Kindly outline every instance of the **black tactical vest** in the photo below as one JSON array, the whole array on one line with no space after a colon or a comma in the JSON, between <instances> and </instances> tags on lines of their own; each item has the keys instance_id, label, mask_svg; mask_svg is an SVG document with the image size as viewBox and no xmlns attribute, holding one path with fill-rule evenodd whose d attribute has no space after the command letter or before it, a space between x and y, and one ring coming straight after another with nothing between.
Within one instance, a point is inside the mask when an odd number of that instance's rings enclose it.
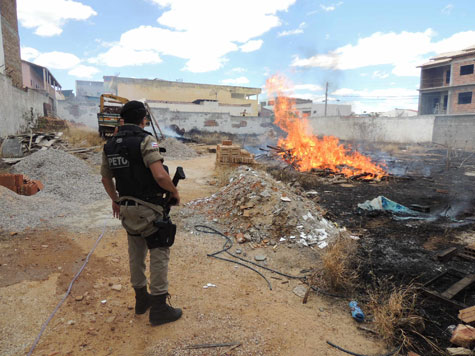
<instances>
[{"instance_id":1,"label":"black tactical vest","mask_svg":"<svg viewBox=\"0 0 475 356\"><path fill-rule=\"evenodd\" d=\"M149 133L135 125L125 125L119 127L118 133L110 139L104 146L104 151L108 161L108 164L113 173L116 183L116 188L120 196L132 196L142 200L161 205L163 196L167 192L157 184L150 170L145 166L141 152L141 143Z\"/></svg>"}]
</instances>

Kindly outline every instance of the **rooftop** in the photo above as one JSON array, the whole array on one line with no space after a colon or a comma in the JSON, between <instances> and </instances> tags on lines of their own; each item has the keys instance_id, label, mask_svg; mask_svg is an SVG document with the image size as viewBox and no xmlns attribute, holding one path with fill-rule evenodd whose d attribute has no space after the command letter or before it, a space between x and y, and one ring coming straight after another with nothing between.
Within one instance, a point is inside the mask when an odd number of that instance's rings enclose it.
<instances>
[{"instance_id":1,"label":"rooftop","mask_svg":"<svg viewBox=\"0 0 475 356\"><path fill-rule=\"evenodd\" d=\"M417 67L427 67L447 63L453 60L454 58L473 54L474 56L475 54L475 45L473 45L461 50L455 51L442 53L437 56L432 58L427 62Z\"/></svg>"}]
</instances>

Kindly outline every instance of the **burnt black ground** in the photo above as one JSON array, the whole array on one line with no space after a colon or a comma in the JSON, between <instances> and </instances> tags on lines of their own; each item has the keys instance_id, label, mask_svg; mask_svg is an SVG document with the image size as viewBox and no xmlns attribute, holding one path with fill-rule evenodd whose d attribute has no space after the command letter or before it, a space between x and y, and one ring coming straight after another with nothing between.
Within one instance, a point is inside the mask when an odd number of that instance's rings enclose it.
<instances>
[{"instance_id":1,"label":"burnt black ground","mask_svg":"<svg viewBox=\"0 0 475 356\"><path fill-rule=\"evenodd\" d=\"M388 171L403 177L381 182L346 182L335 184L335 178L323 178L275 168L268 169L276 178L291 182L298 182L304 190L316 190L319 195L318 203L328 211L328 217L360 236L359 252L361 283L361 291L364 295L364 288L374 285L377 280L392 280L395 284L424 283L449 268L453 268L470 273L475 273L475 263L456 258L444 263L437 261L436 256L438 252L452 246L461 248L465 245L456 237L474 231L475 221L469 219L475 215L475 155L460 150L447 154L447 150L433 145L396 147L391 155L384 152L383 147L366 152L380 162L384 158ZM424 317L426 326L424 335L433 338L438 346L444 348L450 345L449 336L445 331L448 326L459 323L457 316L458 308L439 300L420 295L417 312ZM381 195L407 206L414 204L429 206L434 218L431 222L414 220L398 221L389 213L368 213L358 210L357 204L374 198ZM456 300L470 306L475 305L475 285L455 297ZM416 339L416 348L422 355L428 355L432 352L425 342ZM442 285L435 287L442 291L457 279L443 281Z\"/></svg>"}]
</instances>

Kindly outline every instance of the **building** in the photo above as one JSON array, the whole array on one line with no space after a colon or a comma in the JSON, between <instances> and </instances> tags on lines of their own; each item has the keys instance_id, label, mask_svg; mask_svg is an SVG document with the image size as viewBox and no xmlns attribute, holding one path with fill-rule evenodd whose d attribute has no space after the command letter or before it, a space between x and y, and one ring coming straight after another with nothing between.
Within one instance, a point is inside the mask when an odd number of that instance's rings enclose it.
<instances>
[{"instance_id":1,"label":"building","mask_svg":"<svg viewBox=\"0 0 475 356\"><path fill-rule=\"evenodd\" d=\"M44 104L44 114L47 116L52 116L56 111L56 106L55 104L57 96L60 96L61 85L59 83L47 68L21 59L22 69L23 87L28 88L45 93L48 97L49 102Z\"/></svg>"},{"instance_id":2,"label":"building","mask_svg":"<svg viewBox=\"0 0 475 356\"><path fill-rule=\"evenodd\" d=\"M183 104L199 104L208 102L208 104L214 102L219 106L238 107L234 111L245 116L258 116L259 111L258 96L261 92L261 88L255 88L235 86L216 85L178 82L155 79L153 80L145 79L125 78L113 76L104 76L104 92L114 94L132 100L136 100L147 99L148 101L177 106L183 106Z\"/></svg>"},{"instance_id":3,"label":"building","mask_svg":"<svg viewBox=\"0 0 475 356\"><path fill-rule=\"evenodd\" d=\"M22 88L22 67L20 57L20 44L18 30L18 25L16 5L16 0L0 0L0 73L10 77L14 86L18 88Z\"/></svg>"},{"instance_id":4,"label":"building","mask_svg":"<svg viewBox=\"0 0 475 356\"><path fill-rule=\"evenodd\" d=\"M104 88L104 82L100 81L88 81L76 80L76 97L80 98L91 99L99 99L102 94L105 93Z\"/></svg>"},{"instance_id":5,"label":"building","mask_svg":"<svg viewBox=\"0 0 475 356\"><path fill-rule=\"evenodd\" d=\"M475 45L463 50L445 53L433 58L428 62L420 66L421 72L419 102L419 115L460 115L475 114L475 74L474 70L475 58Z\"/></svg>"},{"instance_id":6,"label":"building","mask_svg":"<svg viewBox=\"0 0 475 356\"><path fill-rule=\"evenodd\" d=\"M325 103L313 103L313 101L309 99L293 98L287 98L293 101L296 109L301 112L304 117L325 117L323 116L332 117L351 116L352 112L352 108L351 104L329 104L325 105ZM273 99L268 101L261 102L261 106L266 109L273 110L274 103ZM326 109L326 115L324 114Z\"/></svg>"}]
</instances>

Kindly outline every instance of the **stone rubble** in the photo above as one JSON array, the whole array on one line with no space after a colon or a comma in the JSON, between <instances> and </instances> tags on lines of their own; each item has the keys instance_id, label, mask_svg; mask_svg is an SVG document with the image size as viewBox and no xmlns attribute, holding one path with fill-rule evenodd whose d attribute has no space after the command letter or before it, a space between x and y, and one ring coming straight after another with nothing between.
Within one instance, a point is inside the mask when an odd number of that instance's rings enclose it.
<instances>
[{"instance_id":1,"label":"stone rubble","mask_svg":"<svg viewBox=\"0 0 475 356\"><path fill-rule=\"evenodd\" d=\"M224 233L235 238L241 243L247 241L258 243L296 243L301 246L316 246L323 248L327 246L330 239L342 231L333 223L323 217L320 208L311 200L295 191L284 183L277 181L265 172L257 171L242 165L231 178L229 184L209 197L193 201L187 204L181 214L188 217L198 214L206 217L211 226L218 219L227 229Z\"/></svg>"}]
</instances>

